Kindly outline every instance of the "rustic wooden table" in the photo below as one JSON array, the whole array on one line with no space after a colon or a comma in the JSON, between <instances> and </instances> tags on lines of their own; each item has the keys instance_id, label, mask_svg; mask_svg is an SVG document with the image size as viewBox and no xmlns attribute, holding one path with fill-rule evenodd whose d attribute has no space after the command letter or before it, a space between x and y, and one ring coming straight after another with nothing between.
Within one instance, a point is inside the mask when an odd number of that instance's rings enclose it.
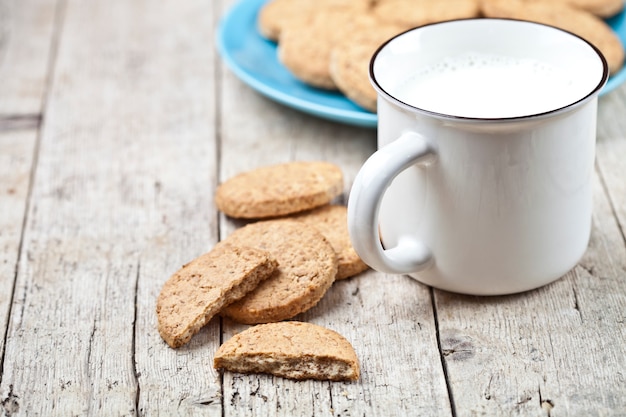
<instances>
[{"instance_id":1,"label":"rustic wooden table","mask_svg":"<svg viewBox=\"0 0 626 417\"><path fill-rule=\"evenodd\" d=\"M145 415L422 416L626 416L626 85L600 99L593 231L589 249L580 264L559 281L538 290L513 296L486 298L463 296L433 290L406 277L367 272L335 284L319 305L297 318L337 330L353 343L361 361L362 375L355 383L297 382L266 376L222 375L212 368L213 355L219 344L244 327L215 318L189 345L174 351L165 345L156 331L155 300L165 279L184 263L205 251L239 225L216 211L213 196L217 184L236 173L253 167L292 160L322 159L339 164L345 172L345 197L360 165L376 148L375 131L327 122L278 105L253 92L226 69L215 50L215 28L231 0L148 1L144 0L0 0L0 404L4 416Z\"/></svg>"}]
</instances>

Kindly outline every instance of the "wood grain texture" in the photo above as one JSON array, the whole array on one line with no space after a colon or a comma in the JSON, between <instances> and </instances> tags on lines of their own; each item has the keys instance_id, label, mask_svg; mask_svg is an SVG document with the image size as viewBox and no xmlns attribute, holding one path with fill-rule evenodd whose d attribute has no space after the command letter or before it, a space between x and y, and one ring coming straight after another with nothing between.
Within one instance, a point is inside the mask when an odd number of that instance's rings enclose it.
<instances>
[{"instance_id":1,"label":"wood grain texture","mask_svg":"<svg viewBox=\"0 0 626 417\"><path fill-rule=\"evenodd\" d=\"M211 39L214 20L210 2L161 2L158 8L147 2L103 1L91 2L69 1L42 134L40 156L26 230L9 331L1 387L2 398L15 397L22 415L147 415L203 412L218 389L210 361L203 349L216 348L219 334L209 328L184 352L168 349L156 333L155 300L163 281L185 262L209 248L216 238L215 215L211 205L215 163L213 122L214 106L213 85L214 51L198 38Z\"/></svg>"},{"instance_id":2,"label":"wood grain texture","mask_svg":"<svg viewBox=\"0 0 626 417\"><path fill-rule=\"evenodd\" d=\"M154 304L162 285L173 272L243 224L218 213L213 200L216 185L235 174L259 166L295 160L325 160L339 164L345 175L344 193L336 202L345 203L360 164L376 149L376 130L357 128L321 120L267 100L237 79L216 55L214 31L221 16L236 0L203 1L93 0L0 0L0 359L0 416L122 415L127 416L381 416L404 415L441 416L626 416L626 118L626 84L600 99L593 227L589 248L579 265L555 283L528 293L504 297L468 297L430 289L405 276L387 275L370 270L334 284L318 305L295 318L337 330L352 343L361 361L362 377L354 383L298 382L262 375L220 374L213 369L213 354L221 342L247 327L216 317L185 347L173 351L159 338Z\"/></svg>"},{"instance_id":3,"label":"wood grain texture","mask_svg":"<svg viewBox=\"0 0 626 417\"><path fill-rule=\"evenodd\" d=\"M624 242L626 242L626 166L624 162L626 158L626 116L626 87L622 87L602 98L599 103L597 153L597 166L600 177L607 194L612 211L609 215L614 215L619 225Z\"/></svg>"},{"instance_id":4,"label":"wood grain texture","mask_svg":"<svg viewBox=\"0 0 626 417\"><path fill-rule=\"evenodd\" d=\"M15 281L18 271L18 261L22 238L22 230L28 202L31 172L34 164L37 130L27 130L25 131L0 133L0 204L1 210L0 223L0 358L3 357L5 342L5 329L7 328L14 290ZM9 399L6 405L11 406L13 400Z\"/></svg>"},{"instance_id":5,"label":"wood grain texture","mask_svg":"<svg viewBox=\"0 0 626 417\"><path fill-rule=\"evenodd\" d=\"M58 23L60 1L54 0L0 0L0 130L2 118L20 116L22 124L28 121L29 127L36 127L41 113L49 68L50 59L53 53L55 28Z\"/></svg>"}]
</instances>

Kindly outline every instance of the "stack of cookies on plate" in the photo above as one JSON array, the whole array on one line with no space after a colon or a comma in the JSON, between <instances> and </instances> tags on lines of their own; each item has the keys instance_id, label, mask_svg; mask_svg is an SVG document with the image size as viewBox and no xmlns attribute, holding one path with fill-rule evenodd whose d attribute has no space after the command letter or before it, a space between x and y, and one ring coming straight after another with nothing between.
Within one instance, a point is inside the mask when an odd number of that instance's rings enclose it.
<instances>
[{"instance_id":1,"label":"stack of cookies on plate","mask_svg":"<svg viewBox=\"0 0 626 417\"><path fill-rule=\"evenodd\" d=\"M369 62L372 55L381 44L395 35L414 27L446 20L483 17L511 18L538 22L562 28L585 38L599 49L607 60L611 74L618 72L624 61L624 47L617 36L603 19L610 17L620 12L624 6L624 0L385 0L270 0L260 10L257 21L258 29L262 36L278 43L278 59L298 79L311 86L328 90L338 90L359 106L372 112L376 111L376 94L369 81Z\"/></svg>"},{"instance_id":2,"label":"stack of cookies on plate","mask_svg":"<svg viewBox=\"0 0 626 417\"><path fill-rule=\"evenodd\" d=\"M264 167L237 175L218 186L215 198L217 208L230 217L250 221L217 244L208 252L186 264L166 281L157 300L158 329L161 336L171 347L177 348L189 342L194 335L216 315L254 326L232 338L221 346L214 358L215 367L240 372L262 372L295 379L355 380L359 375L359 364L353 348L345 338L332 330L311 324L290 320L316 305L337 280L348 278L367 269L352 247L348 233L346 206L329 204L343 192L343 174L339 167L331 163L316 161L300 161Z\"/></svg>"}]
</instances>

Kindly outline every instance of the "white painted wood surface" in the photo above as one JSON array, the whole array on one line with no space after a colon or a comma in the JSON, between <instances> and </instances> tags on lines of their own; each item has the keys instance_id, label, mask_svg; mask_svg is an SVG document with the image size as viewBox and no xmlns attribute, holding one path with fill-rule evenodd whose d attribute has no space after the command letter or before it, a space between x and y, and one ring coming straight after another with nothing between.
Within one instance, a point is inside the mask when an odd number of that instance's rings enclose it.
<instances>
[{"instance_id":1,"label":"white painted wood surface","mask_svg":"<svg viewBox=\"0 0 626 417\"><path fill-rule=\"evenodd\" d=\"M318 159L336 162L345 172L344 202L359 166L375 149L375 131L319 120L266 100L236 79L219 59L214 47L214 28L232 1L64 0L0 0L0 353L0 415L11 416L126 415L380 416L407 415L438 416L626 416L626 97L626 85L600 100L593 236L581 265L553 284L529 293L505 297L468 297L433 290L403 276L388 276L372 271L335 283L320 304L297 318L337 330L353 343L361 361L362 377L354 383L296 382L272 377L217 373L212 367L213 354L221 342L245 327L216 317L185 347L172 351L156 332L155 299L164 281L175 270L242 224L217 213L212 197L217 184L236 173L262 165L293 160Z\"/></svg>"},{"instance_id":2,"label":"white painted wood surface","mask_svg":"<svg viewBox=\"0 0 626 417\"><path fill-rule=\"evenodd\" d=\"M52 60L55 54L56 37L59 32L59 20L60 12L58 8L62 3L55 0L3 0L0 4L0 118L13 117L14 125L19 122L20 127L33 124L42 113L42 98L46 91L48 78L53 64Z\"/></svg>"}]
</instances>

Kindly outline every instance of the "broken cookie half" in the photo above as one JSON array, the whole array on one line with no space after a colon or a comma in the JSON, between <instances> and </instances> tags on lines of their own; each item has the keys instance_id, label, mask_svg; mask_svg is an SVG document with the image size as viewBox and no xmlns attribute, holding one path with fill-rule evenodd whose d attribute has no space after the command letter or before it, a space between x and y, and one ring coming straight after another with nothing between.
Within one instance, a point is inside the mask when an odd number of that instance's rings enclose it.
<instances>
[{"instance_id":1,"label":"broken cookie half","mask_svg":"<svg viewBox=\"0 0 626 417\"><path fill-rule=\"evenodd\" d=\"M352 345L342 336L336 332L320 326L303 322L287 321L253 326L231 338L220 347L214 356L214 368L242 373L265 373L286 378L300 380L309 379L339 381L357 380L360 373L358 359Z\"/></svg>"},{"instance_id":2,"label":"broken cookie half","mask_svg":"<svg viewBox=\"0 0 626 417\"><path fill-rule=\"evenodd\" d=\"M176 348L185 344L225 306L240 299L258 286L260 282L271 276L278 266L278 262L267 251L241 246L237 246L222 242L216 245L211 251L191 261L170 277L164 285L158 298L156 307L159 333L169 346Z\"/></svg>"}]
</instances>

